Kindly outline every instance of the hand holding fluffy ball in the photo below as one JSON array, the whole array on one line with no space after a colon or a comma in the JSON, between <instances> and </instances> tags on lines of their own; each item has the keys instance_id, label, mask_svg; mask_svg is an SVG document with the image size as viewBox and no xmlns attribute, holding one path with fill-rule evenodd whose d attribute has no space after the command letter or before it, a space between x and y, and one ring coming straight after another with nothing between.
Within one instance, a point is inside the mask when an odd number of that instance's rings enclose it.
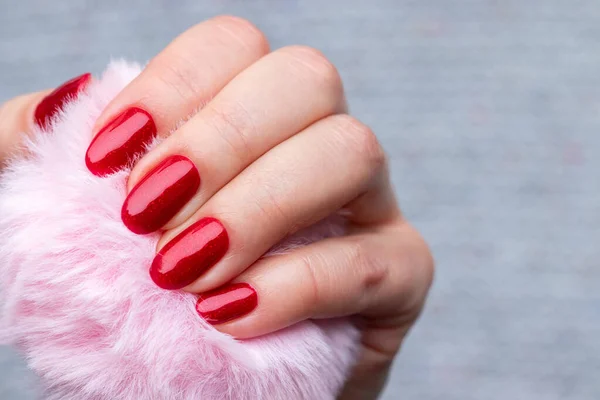
<instances>
[{"instance_id":1,"label":"hand holding fluffy ball","mask_svg":"<svg viewBox=\"0 0 600 400\"><path fill-rule=\"evenodd\" d=\"M390 186L385 157L372 131L348 114L338 73L320 53L306 47L288 47L270 53L263 35L246 21L224 16L196 26L179 37L141 72L135 67L115 64L100 81L83 75L45 97L35 111L25 106L22 121L38 121L31 141L5 172L0 200L0 263L9 279L3 283L2 337L22 348L57 398L129 399L150 398L181 399L332 399L341 392L344 399L376 397L404 335L417 317L431 280L432 262L423 240L402 218ZM4 132L5 143L17 143L13 128Z\"/></svg>"}]
</instances>

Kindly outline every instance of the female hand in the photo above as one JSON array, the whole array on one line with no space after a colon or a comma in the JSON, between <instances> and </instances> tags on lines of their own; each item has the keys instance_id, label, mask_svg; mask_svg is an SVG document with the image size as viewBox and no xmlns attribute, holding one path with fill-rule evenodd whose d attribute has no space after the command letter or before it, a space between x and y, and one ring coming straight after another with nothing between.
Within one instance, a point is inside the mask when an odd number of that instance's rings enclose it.
<instances>
[{"instance_id":1,"label":"female hand","mask_svg":"<svg viewBox=\"0 0 600 400\"><path fill-rule=\"evenodd\" d=\"M91 173L102 177L135 161L128 183L129 193L121 211L125 225L135 233L163 232L150 273L155 283L166 290L180 289L199 294L197 312L219 330L239 338L249 338L272 332L306 319L353 316L361 333L362 353L341 399L374 399L380 391L400 344L421 311L433 274L433 261L424 240L403 218L391 188L385 155L372 130L348 114L341 81L337 70L319 51L303 46L290 46L270 52L265 36L248 21L224 15L194 26L177 38L147 65L144 71L111 102L96 123L95 136L86 154L86 163ZM348 217L349 229L345 236L323 240L285 254L261 259L262 255L283 238L341 210ZM166 138L160 145L144 155L146 144L156 135Z\"/></svg>"}]
</instances>

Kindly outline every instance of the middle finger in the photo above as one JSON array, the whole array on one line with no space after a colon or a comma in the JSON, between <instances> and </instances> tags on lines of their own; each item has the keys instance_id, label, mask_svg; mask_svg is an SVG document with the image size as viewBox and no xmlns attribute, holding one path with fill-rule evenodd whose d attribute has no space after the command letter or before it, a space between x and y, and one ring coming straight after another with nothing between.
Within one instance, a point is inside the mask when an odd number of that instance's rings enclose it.
<instances>
[{"instance_id":1,"label":"middle finger","mask_svg":"<svg viewBox=\"0 0 600 400\"><path fill-rule=\"evenodd\" d=\"M123 222L135 233L148 233L162 228L169 229L177 226L187 219L216 192L264 153L316 121L334 113L343 111L345 107L342 84L336 69L321 53L307 47L296 46L281 49L263 58L236 77L202 110L168 138L163 143L140 160L130 175L129 185L132 189L123 206Z\"/></svg>"}]
</instances>

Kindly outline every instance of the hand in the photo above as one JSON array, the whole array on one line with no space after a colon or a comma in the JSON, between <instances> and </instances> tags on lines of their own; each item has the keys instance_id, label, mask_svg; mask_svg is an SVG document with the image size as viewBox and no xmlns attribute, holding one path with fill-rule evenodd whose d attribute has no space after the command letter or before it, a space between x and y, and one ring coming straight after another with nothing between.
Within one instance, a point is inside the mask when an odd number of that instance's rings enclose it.
<instances>
[{"instance_id":1,"label":"hand","mask_svg":"<svg viewBox=\"0 0 600 400\"><path fill-rule=\"evenodd\" d=\"M348 114L341 81L336 69L319 51L303 46L290 46L270 52L265 36L249 22L233 17L218 17L193 27L181 35L149 63L145 70L112 101L97 121L94 139L85 157L89 171L101 177L134 162L122 214L125 225L135 233L163 232L150 273L156 284L165 289L181 289L200 294L196 310L219 330L239 338L249 338L272 332L303 320L347 316L354 318L361 333L362 351L357 365L342 394L341 399L374 399L382 389L391 364L405 335L420 313L433 276L433 260L421 236L403 218L391 188L385 155L372 130ZM260 259L263 254L284 237L341 210L348 216L349 230L345 236L323 240L286 254ZM164 141L145 155L145 145L156 135L164 137Z\"/></svg>"}]
</instances>

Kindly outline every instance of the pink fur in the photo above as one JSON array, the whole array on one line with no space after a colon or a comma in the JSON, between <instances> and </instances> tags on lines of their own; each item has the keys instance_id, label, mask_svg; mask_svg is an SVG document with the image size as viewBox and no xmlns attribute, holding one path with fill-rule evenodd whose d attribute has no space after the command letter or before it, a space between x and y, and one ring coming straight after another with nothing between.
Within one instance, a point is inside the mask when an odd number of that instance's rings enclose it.
<instances>
[{"instance_id":1,"label":"pink fur","mask_svg":"<svg viewBox=\"0 0 600 400\"><path fill-rule=\"evenodd\" d=\"M194 308L195 296L178 291L170 292L159 289L150 280L148 272L158 235L138 236L128 231L120 221L120 208L124 199L127 170L105 178L92 177L84 165L84 154L91 137L93 123L107 103L140 71L140 67L116 62L77 99L68 104L46 132L36 130L28 144L28 156L12 161L0 180L0 252L1 289L0 340L16 346L23 352L31 368L45 379L48 398L68 400L95 399L125 400L184 399L333 399L340 387L354 359L357 333L346 320L306 321L279 332L252 340L238 341L217 331L198 317ZM283 251L334 233L336 225L325 223L299 235L278 248Z\"/></svg>"}]
</instances>

